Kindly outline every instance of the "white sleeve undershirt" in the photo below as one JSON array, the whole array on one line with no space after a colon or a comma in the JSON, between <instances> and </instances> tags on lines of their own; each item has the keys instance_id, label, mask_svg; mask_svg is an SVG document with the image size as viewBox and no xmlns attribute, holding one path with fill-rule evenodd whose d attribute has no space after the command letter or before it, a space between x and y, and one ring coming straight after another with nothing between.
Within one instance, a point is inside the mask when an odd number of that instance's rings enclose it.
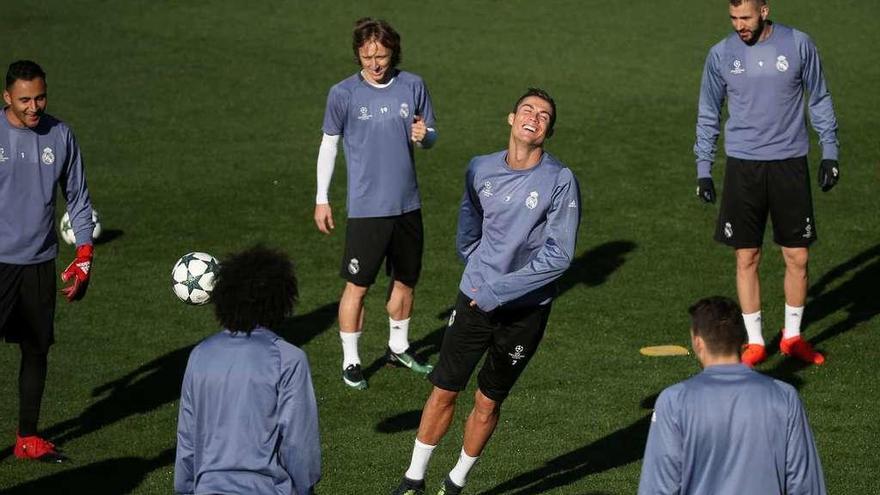
<instances>
[{"instance_id":1,"label":"white sleeve undershirt","mask_svg":"<svg viewBox=\"0 0 880 495\"><path fill-rule=\"evenodd\" d=\"M336 158L338 151L338 144L340 135L329 135L325 133L320 144L317 162L317 183L316 204L329 204L328 194L329 188L335 165Z\"/></svg>"}]
</instances>

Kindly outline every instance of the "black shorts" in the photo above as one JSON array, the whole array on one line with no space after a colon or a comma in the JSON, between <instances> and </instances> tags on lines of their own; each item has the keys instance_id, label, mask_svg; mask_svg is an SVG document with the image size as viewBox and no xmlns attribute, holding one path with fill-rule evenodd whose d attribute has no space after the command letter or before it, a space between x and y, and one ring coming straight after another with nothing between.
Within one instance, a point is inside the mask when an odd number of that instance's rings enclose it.
<instances>
[{"instance_id":1,"label":"black shorts","mask_svg":"<svg viewBox=\"0 0 880 495\"><path fill-rule=\"evenodd\" d=\"M56 297L55 262L51 261L32 265L17 265L0 263L0 337L11 343L17 343L33 352L47 352L54 340L54 317Z\"/></svg>"},{"instance_id":2,"label":"black shorts","mask_svg":"<svg viewBox=\"0 0 880 495\"><path fill-rule=\"evenodd\" d=\"M504 400L534 354L543 336L549 317L551 304L507 309L501 308L487 313L469 305L471 298L460 292L443 338L438 364L428 376L430 382L441 389L458 392L464 389L479 361L485 353L486 358L478 375L478 385L481 392L487 397L497 402Z\"/></svg>"},{"instance_id":3,"label":"black shorts","mask_svg":"<svg viewBox=\"0 0 880 495\"><path fill-rule=\"evenodd\" d=\"M386 273L394 279L411 287L415 286L420 276L424 239L422 219L420 209L397 216L366 218L349 218L347 222L345 251L343 256L340 273L343 278L359 286L369 286L374 283L383 261L386 260Z\"/></svg>"},{"instance_id":4,"label":"black shorts","mask_svg":"<svg viewBox=\"0 0 880 495\"><path fill-rule=\"evenodd\" d=\"M768 214L772 221L775 243L784 247L807 247L818 238L813 210L808 166L806 157L774 161L754 161L728 157L727 162L719 215L714 239L735 248L757 248L762 246Z\"/></svg>"}]
</instances>

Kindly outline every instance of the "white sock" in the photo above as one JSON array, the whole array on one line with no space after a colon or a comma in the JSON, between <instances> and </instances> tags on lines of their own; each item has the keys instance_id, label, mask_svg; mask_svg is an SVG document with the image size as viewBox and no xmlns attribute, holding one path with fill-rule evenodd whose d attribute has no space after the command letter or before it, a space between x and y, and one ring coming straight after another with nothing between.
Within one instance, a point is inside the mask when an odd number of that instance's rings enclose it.
<instances>
[{"instance_id":1,"label":"white sock","mask_svg":"<svg viewBox=\"0 0 880 495\"><path fill-rule=\"evenodd\" d=\"M388 344L391 350L395 353L402 353L409 348L408 334L408 330L410 319L396 320L389 318L390 331Z\"/></svg>"},{"instance_id":2,"label":"white sock","mask_svg":"<svg viewBox=\"0 0 880 495\"><path fill-rule=\"evenodd\" d=\"M343 353L343 370L350 365L356 364L360 364L361 362L358 351L358 341L363 331L349 332L344 332L340 331L340 336L342 341Z\"/></svg>"},{"instance_id":3,"label":"white sock","mask_svg":"<svg viewBox=\"0 0 880 495\"><path fill-rule=\"evenodd\" d=\"M479 458L479 456L473 457L466 454L464 448L462 448L458 461L454 468L450 471L449 476L450 480L456 485L460 487L464 487L467 475Z\"/></svg>"},{"instance_id":4,"label":"white sock","mask_svg":"<svg viewBox=\"0 0 880 495\"><path fill-rule=\"evenodd\" d=\"M804 308L803 306L799 307L793 307L786 304L785 307L785 325L783 331L783 338L789 338L800 335L800 329Z\"/></svg>"},{"instance_id":5,"label":"white sock","mask_svg":"<svg viewBox=\"0 0 880 495\"><path fill-rule=\"evenodd\" d=\"M404 476L409 479L416 481L423 480L425 476L426 469L431 456L436 445L428 445L423 443L416 439L414 446L410 465Z\"/></svg>"},{"instance_id":6,"label":"white sock","mask_svg":"<svg viewBox=\"0 0 880 495\"><path fill-rule=\"evenodd\" d=\"M748 337L748 343L751 344L765 345L762 333L762 324L761 311L756 311L758 312L747 314L743 313L743 317Z\"/></svg>"}]
</instances>

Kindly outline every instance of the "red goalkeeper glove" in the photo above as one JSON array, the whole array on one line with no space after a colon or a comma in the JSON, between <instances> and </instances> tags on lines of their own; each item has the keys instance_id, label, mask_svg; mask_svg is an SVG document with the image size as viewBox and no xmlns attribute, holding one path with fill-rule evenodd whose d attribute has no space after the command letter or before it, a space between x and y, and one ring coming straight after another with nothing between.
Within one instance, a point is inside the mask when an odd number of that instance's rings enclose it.
<instances>
[{"instance_id":1,"label":"red goalkeeper glove","mask_svg":"<svg viewBox=\"0 0 880 495\"><path fill-rule=\"evenodd\" d=\"M60 289L69 302L80 299L84 296L87 288L93 256L93 246L90 244L85 244L77 247L75 260L62 272L61 277L62 281L66 282L72 279L74 283Z\"/></svg>"}]
</instances>

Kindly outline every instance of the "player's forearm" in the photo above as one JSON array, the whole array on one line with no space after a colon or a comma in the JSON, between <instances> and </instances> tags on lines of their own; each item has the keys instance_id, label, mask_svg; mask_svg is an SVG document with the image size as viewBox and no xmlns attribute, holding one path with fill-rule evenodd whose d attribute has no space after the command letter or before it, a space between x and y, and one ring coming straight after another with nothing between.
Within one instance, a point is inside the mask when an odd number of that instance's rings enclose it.
<instances>
[{"instance_id":1,"label":"player's forearm","mask_svg":"<svg viewBox=\"0 0 880 495\"><path fill-rule=\"evenodd\" d=\"M696 156L697 174L699 178L707 177L711 177L711 167L715 157L718 137L720 134L720 106L716 106L714 102L705 102L701 99L697 121L696 130L696 139L693 150Z\"/></svg>"},{"instance_id":2,"label":"player's forearm","mask_svg":"<svg viewBox=\"0 0 880 495\"><path fill-rule=\"evenodd\" d=\"M830 93L826 89L823 93L817 94L810 93L809 108L809 112L811 124L818 135L820 144L822 148L822 159L838 160L839 154L838 127Z\"/></svg>"},{"instance_id":3,"label":"player's forearm","mask_svg":"<svg viewBox=\"0 0 880 495\"><path fill-rule=\"evenodd\" d=\"M316 204L325 204L329 203L328 193L335 166L336 157L338 152L338 147L339 135L332 136L327 134L323 134L322 141L319 148L316 171L317 173L317 181Z\"/></svg>"},{"instance_id":4,"label":"player's forearm","mask_svg":"<svg viewBox=\"0 0 880 495\"><path fill-rule=\"evenodd\" d=\"M723 103L726 96L726 87L723 79L719 74L717 53L713 49L707 57L702 76L701 81L696 128L696 141L694 147L694 152L696 156L698 178L711 177L711 167L715 156L718 138L720 134L720 120Z\"/></svg>"},{"instance_id":5,"label":"player's forearm","mask_svg":"<svg viewBox=\"0 0 880 495\"><path fill-rule=\"evenodd\" d=\"M72 229L78 246L92 243L92 234L95 226L92 217L92 209L89 192L87 187L81 155L77 144L73 141L68 144L71 150L65 174L66 178L63 189Z\"/></svg>"}]
</instances>

